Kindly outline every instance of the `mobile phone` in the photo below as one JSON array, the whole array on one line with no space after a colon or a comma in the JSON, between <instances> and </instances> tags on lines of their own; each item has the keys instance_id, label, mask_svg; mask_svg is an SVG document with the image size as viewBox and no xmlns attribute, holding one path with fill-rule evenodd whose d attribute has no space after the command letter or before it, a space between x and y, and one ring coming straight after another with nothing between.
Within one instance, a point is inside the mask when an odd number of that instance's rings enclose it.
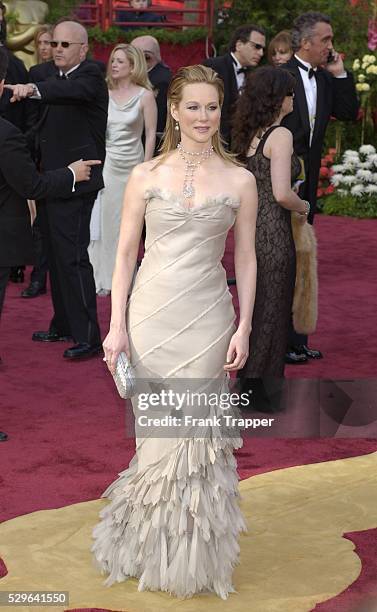
<instances>
[{"instance_id":1,"label":"mobile phone","mask_svg":"<svg viewBox=\"0 0 377 612\"><path fill-rule=\"evenodd\" d=\"M334 62L335 60L335 56L333 52L333 50L330 50L327 57L327 62L328 64Z\"/></svg>"}]
</instances>

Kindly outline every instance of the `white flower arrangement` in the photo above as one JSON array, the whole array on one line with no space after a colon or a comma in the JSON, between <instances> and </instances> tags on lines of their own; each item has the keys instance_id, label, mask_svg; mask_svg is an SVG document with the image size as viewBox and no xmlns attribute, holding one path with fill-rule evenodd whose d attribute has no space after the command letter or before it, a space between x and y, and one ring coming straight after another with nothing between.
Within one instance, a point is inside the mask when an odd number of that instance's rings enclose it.
<instances>
[{"instance_id":1,"label":"white flower arrangement","mask_svg":"<svg viewBox=\"0 0 377 612\"><path fill-rule=\"evenodd\" d=\"M358 184L351 187L351 195L358 197L362 196L365 190L363 185L359 184Z\"/></svg>"},{"instance_id":2,"label":"white flower arrangement","mask_svg":"<svg viewBox=\"0 0 377 612\"><path fill-rule=\"evenodd\" d=\"M358 166L362 169L366 169L368 170L373 167L373 162L369 160L368 161L362 162L360 162Z\"/></svg>"},{"instance_id":3,"label":"white flower arrangement","mask_svg":"<svg viewBox=\"0 0 377 612\"><path fill-rule=\"evenodd\" d=\"M350 150L345 151L342 157L341 163L332 166L333 175L331 176L330 181L335 188L334 192L342 197L351 195L362 201L372 198L377 198L377 172L371 171L377 167L377 155L375 146L367 144L360 147L358 151Z\"/></svg>"},{"instance_id":4,"label":"white flower arrangement","mask_svg":"<svg viewBox=\"0 0 377 612\"><path fill-rule=\"evenodd\" d=\"M347 164L334 164L332 167L332 171L334 172L334 177L337 173L341 173L344 172L347 168Z\"/></svg>"},{"instance_id":5,"label":"white flower arrangement","mask_svg":"<svg viewBox=\"0 0 377 612\"><path fill-rule=\"evenodd\" d=\"M370 156L376 154L376 150L374 146L366 144L367 145L363 145L359 148L359 152L362 154L364 154Z\"/></svg>"},{"instance_id":6,"label":"white flower arrangement","mask_svg":"<svg viewBox=\"0 0 377 612\"><path fill-rule=\"evenodd\" d=\"M366 94L370 92L374 87L376 82L377 72L377 59L375 55L371 54L366 54L360 59L358 58L354 60L353 65L353 71L355 72L356 80L356 90L362 94Z\"/></svg>"},{"instance_id":7,"label":"white flower arrangement","mask_svg":"<svg viewBox=\"0 0 377 612\"><path fill-rule=\"evenodd\" d=\"M377 194L377 184L370 184L365 187L365 191L368 193L375 194Z\"/></svg>"},{"instance_id":8,"label":"white flower arrangement","mask_svg":"<svg viewBox=\"0 0 377 612\"><path fill-rule=\"evenodd\" d=\"M370 170L362 169L360 169L356 171L356 178L358 178L365 182L369 183L372 178L373 174Z\"/></svg>"},{"instance_id":9,"label":"white flower arrangement","mask_svg":"<svg viewBox=\"0 0 377 612\"><path fill-rule=\"evenodd\" d=\"M350 185L357 182L356 176L351 175L347 175L343 176L342 174L342 178L338 181L341 183L348 185Z\"/></svg>"}]
</instances>

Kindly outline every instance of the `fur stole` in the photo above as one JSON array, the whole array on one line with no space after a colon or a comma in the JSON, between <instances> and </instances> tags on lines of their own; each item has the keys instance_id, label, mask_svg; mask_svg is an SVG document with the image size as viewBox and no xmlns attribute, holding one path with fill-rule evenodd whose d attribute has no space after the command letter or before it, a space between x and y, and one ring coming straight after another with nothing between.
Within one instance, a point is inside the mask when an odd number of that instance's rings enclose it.
<instances>
[{"instance_id":1,"label":"fur stole","mask_svg":"<svg viewBox=\"0 0 377 612\"><path fill-rule=\"evenodd\" d=\"M317 266L317 243L313 226L307 223L302 224L293 212L291 215L293 236L296 250L296 277L293 306L293 325L296 332L302 334L308 335L314 332L316 327L318 310L318 289Z\"/></svg>"}]
</instances>

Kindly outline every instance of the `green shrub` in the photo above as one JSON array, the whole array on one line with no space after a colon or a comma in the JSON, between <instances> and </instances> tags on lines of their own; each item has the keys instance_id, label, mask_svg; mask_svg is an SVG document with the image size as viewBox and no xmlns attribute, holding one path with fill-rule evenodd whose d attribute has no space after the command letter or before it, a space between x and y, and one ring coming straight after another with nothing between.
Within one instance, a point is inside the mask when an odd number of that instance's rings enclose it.
<instances>
[{"instance_id":1,"label":"green shrub","mask_svg":"<svg viewBox=\"0 0 377 612\"><path fill-rule=\"evenodd\" d=\"M306 11L318 11L326 14L330 17L334 33L334 45L336 49L346 53L346 63L348 67L352 66L353 60L367 52L367 37L369 13L367 0L363 0L353 7L348 0L293 0L233 0L232 5L228 12L228 17L216 26L215 33L215 41L222 52L228 43L232 31L241 24L255 23L264 27L267 33L267 42L280 31L284 29L290 29L295 18Z\"/></svg>"},{"instance_id":2,"label":"green shrub","mask_svg":"<svg viewBox=\"0 0 377 612\"><path fill-rule=\"evenodd\" d=\"M88 29L89 38L91 42L95 42L103 44L113 44L119 41L126 42L130 42L135 36L152 35L161 43L179 44L184 46L196 41L206 39L207 31L204 27L190 28L183 30L175 30L156 28L141 28L124 31L121 28L114 26L103 32L99 25Z\"/></svg>"},{"instance_id":3,"label":"green shrub","mask_svg":"<svg viewBox=\"0 0 377 612\"><path fill-rule=\"evenodd\" d=\"M377 218L377 198L368 196L357 197L349 195L341 196L336 194L332 194L325 198L321 203L321 212L328 215L343 216L350 216L356 218Z\"/></svg>"},{"instance_id":4,"label":"green shrub","mask_svg":"<svg viewBox=\"0 0 377 612\"><path fill-rule=\"evenodd\" d=\"M75 8L80 4L80 0L46 0L49 7L49 12L47 18L48 23L54 24L63 17L71 17L73 14Z\"/></svg>"}]
</instances>

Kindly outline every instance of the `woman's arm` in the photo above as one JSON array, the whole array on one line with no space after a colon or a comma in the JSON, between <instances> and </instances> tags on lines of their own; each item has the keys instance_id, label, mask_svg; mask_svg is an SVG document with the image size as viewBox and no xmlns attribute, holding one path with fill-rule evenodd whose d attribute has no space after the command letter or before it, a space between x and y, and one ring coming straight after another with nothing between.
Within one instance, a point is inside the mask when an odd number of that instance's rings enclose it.
<instances>
[{"instance_id":1,"label":"woman's arm","mask_svg":"<svg viewBox=\"0 0 377 612\"><path fill-rule=\"evenodd\" d=\"M255 232L258 203L258 198L255 177L245 169L241 192L241 205L238 211L234 229L235 247L234 256L236 279L240 313L239 324L237 330L231 340L227 355L227 364L223 367L227 371L240 369L245 364L249 350L249 337L251 330L251 324L255 298L257 268L255 250Z\"/></svg>"},{"instance_id":2,"label":"woman's arm","mask_svg":"<svg viewBox=\"0 0 377 612\"><path fill-rule=\"evenodd\" d=\"M126 322L126 306L128 294L135 268L144 219L145 207L144 195L146 175L147 171L143 164L135 167L131 174L125 191L119 240L112 282L111 301L111 313L110 330L103 343L106 361L109 368L113 373L119 353L124 350L130 358Z\"/></svg>"},{"instance_id":3,"label":"woman's arm","mask_svg":"<svg viewBox=\"0 0 377 612\"><path fill-rule=\"evenodd\" d=\"M265 153L270 157L271 163L271 178L273 195L278 204L287 209L292 210L305 215L309 212L307 204L292 190L291 183L291 159L293 151L293 138L291 132L287 129L283 127L276 128L267 141L265 147Z\"/></svg>"},{"instance_id":4,"label":"woman's arm","mask_svg":"<svg viewBox=\"0 0 377 612\"><path fill-rule=\"evenodd\" d=\"M148 161L153 158L155 146L156 138L157 116L157 107L154 95L152 91L146 91L142 98L142 106L144 118L145 134L145 153L144 160Z\"/></svg>"}]
</instances>

